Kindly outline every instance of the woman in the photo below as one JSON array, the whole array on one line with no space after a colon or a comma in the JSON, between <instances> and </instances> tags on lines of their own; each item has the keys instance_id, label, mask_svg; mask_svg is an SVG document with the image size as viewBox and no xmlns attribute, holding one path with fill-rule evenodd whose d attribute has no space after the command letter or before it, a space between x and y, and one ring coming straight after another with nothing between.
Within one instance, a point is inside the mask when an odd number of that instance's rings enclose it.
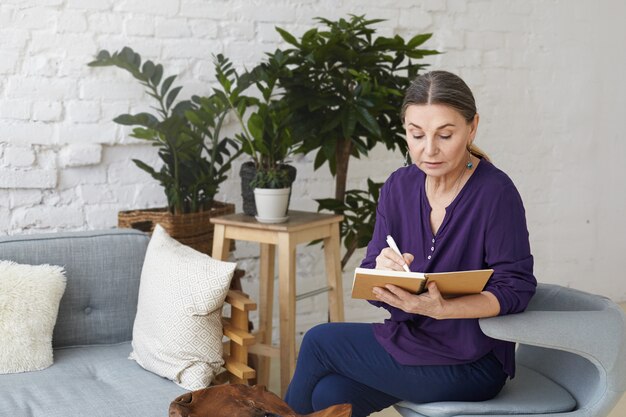
<instances>
[{"instance_id":1,"label":"woman","mask_svg":"<svg viewBox=\"0 0 626 417\"><path fill-rule=\"evenodd\" d=\"M402 271L405 263L412 271L437 272L493 268L494 272L482 293L444 300L434 283L429 284L427 293L415 295L391 285L373 290L377 299L372 304L387 309L392 315L382 324L350 323L331 323L318 326L307 332L301 347L295 373L286 396L287 403L299 413L308 413L338 403L352 403L354 417L366 416L402 400L420 403L438 401L480 401L494 397L501 389L507 377L514 377L514 344L489 338L479 329L478 318L521 312L525 309L536 288L523 205L520 196L509 177L493 165L482 151L473 145L479 121L474 98L468 86L456 75L443 71L433 71L417 78L407 90L401 112L411 164L394 172L381 188L374 233L360 267ZM391 235L404 253L401 257L386 245L386 235Z\"/></svg>"}]
</instances>

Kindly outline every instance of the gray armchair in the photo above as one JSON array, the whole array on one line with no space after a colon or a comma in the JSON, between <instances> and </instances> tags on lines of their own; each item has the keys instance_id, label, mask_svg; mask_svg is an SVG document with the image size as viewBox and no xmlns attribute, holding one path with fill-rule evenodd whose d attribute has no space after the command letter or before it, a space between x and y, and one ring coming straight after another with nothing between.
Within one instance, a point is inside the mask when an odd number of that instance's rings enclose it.
<instances>
[{"instance_id":1,"label":"gray armchair","mask_svg":"<svg viewBox=\"0 0 626 417\"><path fill-rule=\"evenodd\" d=\"M484 333L494 338L517 342L516 360L517 364L516 377L508 382L496 398L482 402L444 402L421 404L402 402L394 406L403 417L450 417L497 416L536 417L547 416L570 417L598 417L607 416L626 389L626 322L622 309L609 299L575 290L554 285L540 284L534 297L524 313L479 320Z\"/></svg>"}]
</instances>

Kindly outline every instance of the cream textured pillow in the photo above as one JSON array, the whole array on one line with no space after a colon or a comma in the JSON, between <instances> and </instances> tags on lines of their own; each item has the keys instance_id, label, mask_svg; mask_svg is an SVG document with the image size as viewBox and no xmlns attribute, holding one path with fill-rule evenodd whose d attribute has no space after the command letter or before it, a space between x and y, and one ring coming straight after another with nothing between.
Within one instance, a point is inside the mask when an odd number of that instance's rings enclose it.
<instances>
[{"instance_id":1,"label":"cream textured pillow","mask_svg":"<svg viewBox=\"0 0 626 417\"><path fill-rule=\"evenodd\" d=\"M14 373L41 370L50 366L53 362L52 337L60 302L66 287L66 280L63 267L51 265L24 265L9 261L0 261L0 373Z\"/></svg>"},{"instance_id":2,"label":"cream textured pillow","mask_svg":"<svg viewBox=\"0 0 626 417\"><path fill-rule=\"evenodd\" d=\"M224 362L222 358L222 336L221 311L236 264L216 260L207 255L181 244L169 236L161 226L157 225L149 243L142 271L139 292L137 314L134 322L131 358L144 368L173 381L185 389L195 390L207 387Z\"/></svg>"}]
</instances>

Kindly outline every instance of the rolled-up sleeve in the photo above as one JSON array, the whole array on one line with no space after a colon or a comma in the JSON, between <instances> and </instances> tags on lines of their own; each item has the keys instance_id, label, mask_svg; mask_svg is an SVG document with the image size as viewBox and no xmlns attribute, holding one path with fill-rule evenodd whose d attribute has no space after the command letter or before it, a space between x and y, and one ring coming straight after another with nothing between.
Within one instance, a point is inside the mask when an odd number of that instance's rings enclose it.
<instances>
[{"instance_id":1,"label":"rolled-up sleeve","mask_svg":"<svg viewBox=\"0 0 626 417\"><path fill-rule=\"evenodd\" d=\"M529 236L525 216L525 212L521 198L512 183L510 187L503 187L496 200L491 212L485 232L485 262L488 268L494 269L494 273L486 285L485 290L490 292L498 299L500 306L499 315L518 313L524 311L535 292L537 282L533 274L533 258L530 251Z\"/></svg>"}]
</instances>

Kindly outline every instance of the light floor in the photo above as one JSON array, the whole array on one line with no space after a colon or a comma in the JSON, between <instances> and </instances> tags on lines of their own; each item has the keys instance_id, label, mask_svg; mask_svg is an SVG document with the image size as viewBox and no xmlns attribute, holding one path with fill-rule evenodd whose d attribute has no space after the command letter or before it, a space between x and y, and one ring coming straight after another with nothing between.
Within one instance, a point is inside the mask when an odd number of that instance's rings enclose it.
<instances>
[{"instance_id":1,"label":"light floor","mask_svg":"<svg viewBox=\"0 0 626 417\"><path fill-rule=\"evenodd\" d=\"M272 361L269 386L268 389L273 392L276 393L280 392L279 373L279 365L277 359ZM624 394L616 406L611 412L608 417L621 417L626 416L626 394ZM370 417L400 417L400 414L392 407L373 414ZM626 313L626 302L620 304Z\"/></svg>"}]
</instances>

